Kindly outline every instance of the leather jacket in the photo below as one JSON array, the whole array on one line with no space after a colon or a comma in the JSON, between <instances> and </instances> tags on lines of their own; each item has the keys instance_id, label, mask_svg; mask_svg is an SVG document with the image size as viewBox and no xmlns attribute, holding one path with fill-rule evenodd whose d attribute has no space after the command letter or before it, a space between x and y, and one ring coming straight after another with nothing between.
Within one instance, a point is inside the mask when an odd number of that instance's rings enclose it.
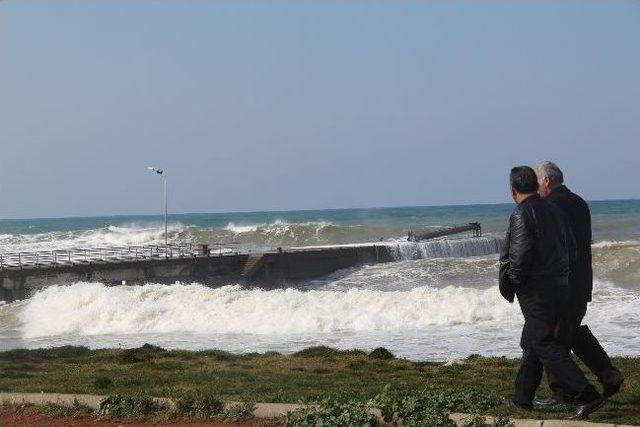
<instances>
[{"instance_id":1,"label":"leather jacket","mask_svg":"<svg viewBox=\"0 0 640 427\"><path fill-rule=\"evenodd\" d=\"M502 289L517 293L522 292L530 293L541 287L558 286L568 286L568 279L571 263L575 258L575 242L563 212L554 205L544 200L539 195L534 194L517 205L511 215L505 241L505 245L501 252L501 263L500 285L501 293L508 299Z\"/></svg>"}]
</instances>

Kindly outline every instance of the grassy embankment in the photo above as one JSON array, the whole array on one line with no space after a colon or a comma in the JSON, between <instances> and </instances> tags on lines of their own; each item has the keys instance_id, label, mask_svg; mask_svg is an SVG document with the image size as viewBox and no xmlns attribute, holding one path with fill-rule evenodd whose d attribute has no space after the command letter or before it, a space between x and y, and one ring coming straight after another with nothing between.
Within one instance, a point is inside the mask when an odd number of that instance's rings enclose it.
<instances>
[{"instance_id":1,"label":"grassy embankment","mask_svg":"<svg viewBox=\"0 0 640 427\"><path fill-rule=\"evenodd\" d=\"M343 352L321 347L304 350L291 356L274 353L237 355L215 350L194 352L184 351L168 351L152 346L146 346L138 349L126 350L109 349L92 351L82 347L66 347L42 350L15 350L0 353L0 392L51 392L113 395L138 393L156 397L174 397L196 390L226 400L253 402L317 402L331 395L346 396L353 401L367 401L380 393L388 383L393 391L406 392L418 391L429 385L462 390L475 387L505 398L511 392L519 360L496 357L471 356L460 363L448 364L429 362L415 362L395 358L385 350L370 354L359 351ZM640 358L615 358L614 363L627 377L622 391L607 402L603 408L592 416L592 420L640 425ZM488 413L516 418L561 418L568 413L570 407L558 407L533 413L508 409L500 405L489 409ZM548 392L547 387L541 387L541 395Z\"/></svg>"}]
</instances>

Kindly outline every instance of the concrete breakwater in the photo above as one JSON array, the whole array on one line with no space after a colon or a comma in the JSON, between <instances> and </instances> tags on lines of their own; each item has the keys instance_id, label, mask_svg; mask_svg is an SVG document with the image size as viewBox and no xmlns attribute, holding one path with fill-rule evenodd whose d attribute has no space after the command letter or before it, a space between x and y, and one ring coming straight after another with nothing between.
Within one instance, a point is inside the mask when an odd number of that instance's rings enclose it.
<instances>
[{"instance_id":1,"label":"concrete breakwater","mask_svg":"<svg viewBox=\"0 0 640 427\"><path fill-rule=\"evenodd\" d=\"M495 236L481 236L476 232L475 237L416 241L375 242L359 244L292 248L261 252L234 252L229 249L210 250L206 245L185 244L181 245L131 247L114 247L87 249L74 249L0 254L0 301L8 302L27 297L37 290L51 285L93 281L110 285L156 283L194 282L214 286L233 284L253 285L268 288L321 277L341 269L367 264L426 258L463 257L492 254L498 252L504 238ZM454 234L461 231L459 227L444 231Z\"/></svg>"},{"instance_id":2,"label":"concrete breakwater","mask_svg":"<svg viewBox=\"0 0 640 427\"><path fill-rule=\"evenodd\" d=\"M219 286L226 284L255 284L259 286L269 287L319 277L341 269L366 264L392 261L397 259L397 247L383 244L372 244L368 245L356 245L294 249L283 251L252 253L193 254L180 257L166 258L162 257L114 262L93 261L89 263L65 264L52 264L41 266L27 266L20 268L7 268L0 270L0 300L9 301L26 298L36 290L55 284L71 283L79 281L98 281L108 284L138 284L147 282L164 283L173 283L177 281L192 281Z\"/></svg>"}]
</instances>

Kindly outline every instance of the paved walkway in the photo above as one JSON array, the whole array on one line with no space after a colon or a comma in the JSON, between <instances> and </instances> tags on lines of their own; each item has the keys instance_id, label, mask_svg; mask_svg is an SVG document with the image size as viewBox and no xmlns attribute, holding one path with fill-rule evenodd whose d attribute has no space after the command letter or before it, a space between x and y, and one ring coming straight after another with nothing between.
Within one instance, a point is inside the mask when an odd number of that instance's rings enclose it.
<instances>
[{"instance_id":1,"label":"paved walkway","mask_svg":"<svg viewBox=\"0 0 640 427\"><path fill-rule=\"evenodd\" d=\"M107 396L80 394L42 393L6 393L0 392L0 403L8 403L12 404L29 403L37 405L43 405L48 403L52 403L64 406L71 406L77 400L78 403L97 409L101 400ZM517 419L511 421L516 427L634 427L634 426L606 423L601 423L581 421L551 420ZM257 418L272 418L284 415L289 411L306 406L308 405L281 403L257 403L253 414ZM451 418L458 423L468 415L457 413L452 413ZM157 400L170 406L174 406L174 402L170 399L164 398L158 398ZM227 402L227 404L233 404L239 402ZM379 418L380 414L373 410ZM492 417L487 417L488 420L493 420Z\"/></svg>"}]
</instances>

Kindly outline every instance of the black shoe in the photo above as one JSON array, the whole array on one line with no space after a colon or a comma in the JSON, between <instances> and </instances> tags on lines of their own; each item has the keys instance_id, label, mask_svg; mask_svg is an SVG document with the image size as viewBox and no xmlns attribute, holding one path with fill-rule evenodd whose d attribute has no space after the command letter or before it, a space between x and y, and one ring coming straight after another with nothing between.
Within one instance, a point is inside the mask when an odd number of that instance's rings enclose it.
<instances>
[{"instance_id":1,"label":"black shoe","mask_svg":"<svg viewBox=\"0 0 640 427\"><path fill-rule=\"evenodd\" d=\"M533 402L535 406L539 406L544 408L554 406L563 403L563 401L561 398L552 395L550 397L542 399L537 399Z\"/></svg>"},{"instance_id":2,"label":"black shoe","mask_svg":"<svg viewBox=\"0 0 640 427\"><path fill-rule=\"evenodd\" d=\"M602 383L603 387L603 394L604 400L614 395L620 390L621 386L624 381L624 377L620 371L616 368L612 368L604 372L600 375L600 379Z\"/></svg>"},{"instance_id":3,"label":"black shoe","mask_svg":"<svg viewBox=\"0 0 640 427\"><path fill-rule=\"evenodd\" d=\"M529 411L533 409L533 405L531 404L522 404L515 402L512 398L508 398L505 403L507 407L515 409L518 409L525 410Z\"/></svg>"},{"instance_id":4,"label":"black shoe","mask_svg":"<svg viewBox=\"0 0 640 427\"><path fill-rule=\"evenodd\" d=\"M603 405L604 401L603 397L597 397L597 398L587 403L578 406L575 410L567 419L572 420L583 420L588 418L590 414L597 410Z\"/></svg>"}]
</instances>

